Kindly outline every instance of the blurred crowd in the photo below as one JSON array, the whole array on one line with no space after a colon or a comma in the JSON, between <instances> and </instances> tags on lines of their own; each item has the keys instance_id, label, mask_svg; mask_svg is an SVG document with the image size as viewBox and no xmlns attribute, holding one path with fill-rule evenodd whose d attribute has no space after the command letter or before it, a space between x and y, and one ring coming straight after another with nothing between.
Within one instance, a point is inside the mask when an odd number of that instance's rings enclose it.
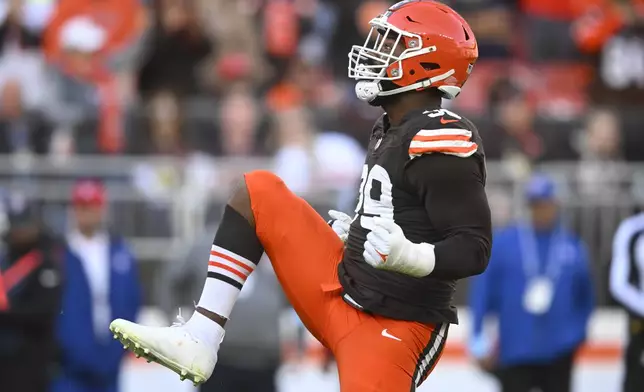
<instances>
[{"instance_id":1,"label":"blurred crowd","mask_svg":"<svg viewBox=\"0 0 644 392\"><path fill-rule=\"evenodd\" d=\"M0 152L12 154L47 154L62 157L74 154L131 154L189 156L197 152L215 156L266 156L299 148L310 150L321 132L334 132L351 137L363 147L377 110L358 103L353 96L353 84L346 76L347 54L352 44L362 42L371 16L386 8L391 1L373 0L107 0L97 3L80 0L6 0L0 3L0 110ZM522 160L526 163L545 160L642 161L644 153L633 144L641 139L636 109L644 100L644 3L640 0L446 0L470 22L480 44L480 60L464 94L452 106L479 121L490 159Z\"/></svg>"}]
</instances>

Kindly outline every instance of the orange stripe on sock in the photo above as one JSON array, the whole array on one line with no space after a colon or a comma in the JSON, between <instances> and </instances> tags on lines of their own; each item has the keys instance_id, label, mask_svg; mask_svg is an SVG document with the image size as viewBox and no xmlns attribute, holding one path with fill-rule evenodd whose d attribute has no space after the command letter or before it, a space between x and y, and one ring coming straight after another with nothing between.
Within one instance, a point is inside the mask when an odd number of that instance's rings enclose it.
<instances>
[{"instance_id":1,"label":"orange stripe on sock","mask_svg":"<svg viewBox=\"0 0 644 392\"><path fill-rule=\"evenodd\" d=\"M253 272L253 268L250 267L244 263L237 260L232 257L229 256L219 252L213 250L209 253L213 256L219 257L231 262L241 267L246 270L250 273Z\"/></svg>"},{"instance_id":2,"label":"orange stripe on sock","mask_svg":"<svg viewBox=\"0 0 644 392\"><path fill-rule=\"evenodd\" d=\"M210 263L209 261L209 266L213 266L214 267L223 269L232 273L238 276L244 281L246 280L247 276L248 275L245 275L241 272L233 268L221 263L211 261Z\"/></svg>"}]
</instances>

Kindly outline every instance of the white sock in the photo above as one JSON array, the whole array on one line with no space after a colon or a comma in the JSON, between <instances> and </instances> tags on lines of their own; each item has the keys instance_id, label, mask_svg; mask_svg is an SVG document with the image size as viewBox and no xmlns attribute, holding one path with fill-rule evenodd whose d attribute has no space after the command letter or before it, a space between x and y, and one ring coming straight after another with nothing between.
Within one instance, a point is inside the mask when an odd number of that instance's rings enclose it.
<instances>
[{"instance_id":1,"label":"white sock","mask_svg":"<svg viewBox=\"0 0 644 392\"><path fill-rule=\"evenodd\" d=\"M186 324L186 327L195 335L209 345L214 346L218 346L223 340L225 332L221 326L212 320L197 311L196 310L190 319Z\"/></svg>"},{"instance_id":2,"label":"white sock","mask_svg":"<svg viewBox=\"0 0 644 392\"><path fill-rule=\"evenodd\" d=\"M208 267L208 275L198 306L214 313L228 319L232 311L234 305L248 276L255 270L256 264L245 258L216 245L212 245Z\"/></svg>"}]
</instances>

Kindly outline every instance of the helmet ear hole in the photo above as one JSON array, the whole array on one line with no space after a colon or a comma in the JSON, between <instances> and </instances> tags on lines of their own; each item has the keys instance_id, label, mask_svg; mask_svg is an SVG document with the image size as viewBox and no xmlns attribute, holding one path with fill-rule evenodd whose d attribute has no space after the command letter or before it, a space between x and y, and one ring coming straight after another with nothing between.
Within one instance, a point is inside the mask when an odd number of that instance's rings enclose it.
<instances>
[{"instance_id":1,"label":"helmet ear hole","mask_svg":"<svg viewBox=\"0 0 644 392\"><path fill-rule=\"evenodd\" d=\"M470 40L470 36L467 31L465 27L463 25L462 28L463 26L463 31L465 36L465 40L468 41Z\"/></svg>"},{"instance_id":2,"label":"helmet ear hole","mask_svg":"<svg viewBox=\"0 0 644 392\"><path fill-rule=\"evenodd\" d=\"M428 62L423 62L419 64L427 71L431 71L435 70L440 69L440 65L436 63Z\"/></svg>"}]
</instances>

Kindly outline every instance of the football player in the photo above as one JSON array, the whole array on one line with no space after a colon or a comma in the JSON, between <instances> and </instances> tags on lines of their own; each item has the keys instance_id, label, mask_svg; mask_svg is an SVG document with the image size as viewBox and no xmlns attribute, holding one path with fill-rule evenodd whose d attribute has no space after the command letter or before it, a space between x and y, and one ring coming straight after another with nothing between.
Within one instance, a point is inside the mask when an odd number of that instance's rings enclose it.
<instances>
[{"instance_id":1,"label":"football player","mask_svg":"<svg viewBox=\"0 0 644 392\"><path fill-rule=\"evenodd\" d=\"M441 100L458 96L478 57L477 42L467 22L447 5L429 0L408 0L397 3L371 21L371 32L363 45L354 45L349 55L349 76L357 81L356 94L360 100L385 109L372 131L354 218L333 210L331 226L271 172L261 171L247 173L228 202L210 254L206 284L192 319L169 328L147 327L116 319L110 329L131 350L165 366L197 384L209 378L216 364L218 348L224 337L224 327L243 285L265 251L290 302L310 332L335 354L342 392L412 391L422 383L437 363L445 345L449 325L458 321L452 302L456 281L485 271L491 246L491 218L484 188L486 177L483 149L477 130L465 117L441 108Z\"/></svg>"}]
</instances>

